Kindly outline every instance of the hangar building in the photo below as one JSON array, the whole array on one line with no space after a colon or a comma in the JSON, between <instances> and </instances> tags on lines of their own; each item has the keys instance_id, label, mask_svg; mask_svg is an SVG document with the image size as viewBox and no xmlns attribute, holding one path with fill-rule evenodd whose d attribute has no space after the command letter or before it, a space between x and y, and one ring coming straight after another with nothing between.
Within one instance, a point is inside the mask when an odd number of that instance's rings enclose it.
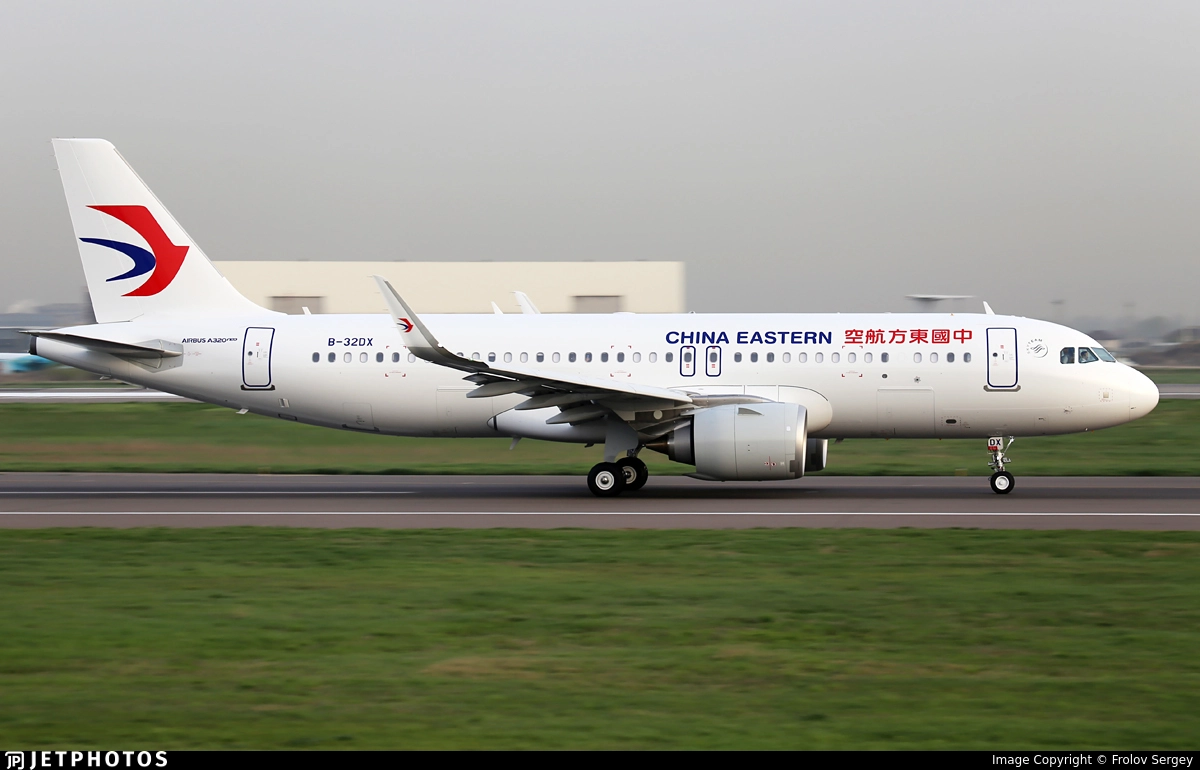
<instances>
[{"instance_id":1,"label":"hangar building","mask_svg":"<svg viewBox=\"0 0 1200 770\"><path fill-rule=\"evenodd\" d=\"M300 314L306 306L312 313L384 313L388 311L371 276L377 274L387 279L418 313L491 313L493 301L506 313L522 312L512 292L523 291L542 313L606 313L624 311L642 313L685 313L684 262L444 262L220 261L215 264L241 294L261 306L291 314Z\"/></svg>"}]
</instances>

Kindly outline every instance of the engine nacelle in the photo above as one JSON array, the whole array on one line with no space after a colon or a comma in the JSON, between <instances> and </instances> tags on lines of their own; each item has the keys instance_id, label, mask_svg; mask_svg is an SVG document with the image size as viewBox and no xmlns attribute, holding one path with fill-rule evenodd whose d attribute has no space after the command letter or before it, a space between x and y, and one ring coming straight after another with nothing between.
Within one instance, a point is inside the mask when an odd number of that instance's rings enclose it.
<instances>
[{"instance_id":1,"label":"engine nacelle","mask_svg":"<svg viewBox=\"0 0 1200 770\"><path fill-rule=\"evenodd\" d=\"M807 440L807 411L803 405L770 402L719 406L701 410L694 414L690 424L677 428L662 439L646 446L666 453L673 461L696 465L698 475L717 480L782 480L802 477L806 469Z\"/></svg>"}]
</instances>

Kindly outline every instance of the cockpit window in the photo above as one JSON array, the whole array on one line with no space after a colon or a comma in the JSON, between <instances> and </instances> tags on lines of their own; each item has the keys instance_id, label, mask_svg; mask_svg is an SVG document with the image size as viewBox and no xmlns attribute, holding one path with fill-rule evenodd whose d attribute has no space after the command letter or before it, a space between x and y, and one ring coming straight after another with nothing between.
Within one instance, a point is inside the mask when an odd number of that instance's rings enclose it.
<instances>
[{"instance_id":1,"label":"cockpit window","mask_svg":"<svg viewBox=\"0 0 1200 770\"><path fill-rule=\"evenodd\" d=\"M1100 361L1099 357L1089 348L1083 347L1078 348L1078 359L1080 364L1083 364Z\"/></svg>"},{"instance_id":2,"label":"cockpit window","mask_svg":"<svg viewBox=\"0 0 1200 770\"><path fill-rule=\"evenodd\" d=\"M1075 364L1075 347L1065 347L1060 352L1060 363L1065 364Z\"/></svg>"},{"instance_id":3,"label":"cockpit window","mask_svg":"<svg viewBox=\"0 0 1200 770\"><path fill-rule=\"evenodd\" d=\"M1094 347L1090 349L1103 361L1108 362L1116 362L1116 359L1105 349L1101 347Z\"/></svg>"}]
</instances>

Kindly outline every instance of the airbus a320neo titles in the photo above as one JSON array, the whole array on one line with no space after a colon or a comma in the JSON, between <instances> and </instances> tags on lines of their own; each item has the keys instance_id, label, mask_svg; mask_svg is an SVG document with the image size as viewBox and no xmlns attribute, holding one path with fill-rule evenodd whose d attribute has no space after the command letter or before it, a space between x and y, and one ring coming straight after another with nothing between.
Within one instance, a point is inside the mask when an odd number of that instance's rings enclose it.
<instances>
[{"instance_id":1,"label":"airbus a320neo titles","mask_svg":"<svg viewBox=\"0 0 1200 770\"><path fill-rule=\"evenodd\" d=\"M256 306L233 288L109 142L97 139L59 139L53 146L98 323L31 333L30 352L57 362L201 401L277 418L333 428L400 436L529 438L602 446L604 459L588 474L588 486L599 497L631 492L645 485L649 470L638 454L648 448L695 467L694 477L713 481L797 479L826 467L830 438L928 438L987 439L994 492L1011 493L1015 479L1005 468L1013 438L1081 432L1119 425L1146 415L1158 404L1158 389L1146 376L1118 362L1091 337L1061 325L1022 317L985 314L673 314L543 315L539 313L419 316L392 285L376 275L389 315L286 315Z\"/></svg>"}]
</instances>

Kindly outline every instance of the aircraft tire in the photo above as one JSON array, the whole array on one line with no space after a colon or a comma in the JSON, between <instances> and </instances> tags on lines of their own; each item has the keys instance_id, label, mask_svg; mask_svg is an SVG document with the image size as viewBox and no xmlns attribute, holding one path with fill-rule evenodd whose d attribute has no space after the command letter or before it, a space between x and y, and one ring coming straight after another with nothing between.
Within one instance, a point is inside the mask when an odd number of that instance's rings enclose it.
<instances>
[{"instance_id":1,"label":"aircraft tire","mask_svg":"<svg viewBox=\"0 0 1200 770\"><path fill-rule=\"evenodd\" d=\"M625 475L625 491L636 491L642 488L647 483L649 476L648 468L644 462L635 457L627 457L620 460L616 463L623 471Z\"/></svg>"},{"instance_id":2,"label":"aircraft tire","mask_svg":"<svg viewBox=\"0 0 1200 770\"><path fill-rule=\"evenodd\" d=\"M616 463L603 462L594 466L588 474L588 486L592 493L599 497L612 497L618 495L626 489L626 477L623 469Z\"/></svg>"},{"instance_id":3,"label":"aircraft tire","mask_svg":"<svg viewBox=\"0 0 1200 770\"><path fill-rule=\"evenodd\" d=\"M1015 479L1013 475L1006 471L998 471L991 476L990 481L990 485L993 491L998 494L1009 494L1015 486Z\"/></svg>"}]
</instances>

